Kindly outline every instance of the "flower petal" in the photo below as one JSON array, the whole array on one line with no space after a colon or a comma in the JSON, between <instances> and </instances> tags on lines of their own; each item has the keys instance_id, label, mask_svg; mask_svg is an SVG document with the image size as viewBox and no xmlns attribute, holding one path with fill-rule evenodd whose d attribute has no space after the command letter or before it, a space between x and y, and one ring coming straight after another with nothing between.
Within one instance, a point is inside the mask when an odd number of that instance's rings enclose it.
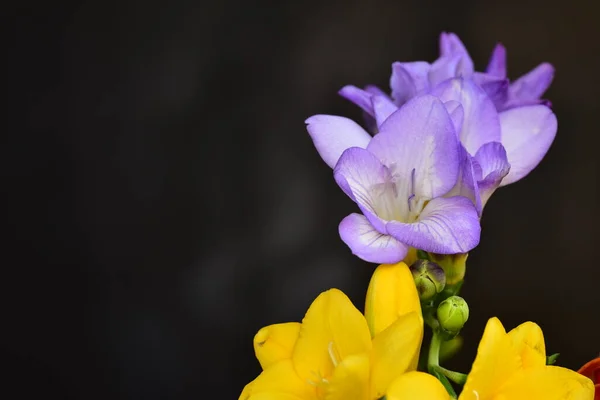
<instances>
[{"instance_id":1,"label":"flower petal","mask_svg":"<svg viewBox=\"0 0 600 400\"><path fill-rule=\"evenodd\" d=\"M385 398L388 400L450 400L450 396L440 381L433 376L423 372L412 371L401 375L392 382L387 391Z\"/></svg>"},{"instance_id":2,"label":"flower petal","mask_svg":"<svg viewBox=\"0 0 600 400\"><path fill-rule=\"evenodd\" d=\"M477 152L474 157L481 169L482 179L477 182L482 205L485 205L493 193L500 185L504 177L506 177L510 170L510 165L508 162L506 151L501 143L495 142L491 142L482 146Z\"/></svg>"},{"instance_id":3,"label":"flower petal","mask_svg":"<svg viewBox=\"0 0 600 400\"><path fill-rule=\"evenodd\" d=\"M544 337L541 328L536 324L532 322L526 322L511 330L508 334L521 357L522 363L524 368L542 367L546 365L546 354Z\"/></svg>"},{"instance_id":4,"label":"flower petal","mask_svg":"<svg viewBox=\"0 0 600 400\"><path fill-rule=\"evenodd\" d=\"M406 372L415 370L417 365L421 343L423 336L423 323L421 315L414 312L399 317L394 323L374 337L373 342L373 349L371 355L372 364L371 371L371 394L370 398L380 398L385 394L389 386L397 377Z\"/></svg>"},{"instance_id":5,"label":"flower petal","mask_svg":"<svg viewBox=\"0 0 600 400\"><path fill-rule=\"evenodd\" d=\"M471 400L492 399L502 385L521 368L521 361L519 355L513 345L511 338L507 335L505 330L500 321L495 317L488 320L481 340L478 347L477 355L460 396L459 400Z\"/></svg>"},{"instance_id":6,"label":"flower petal","mask_svg":"<svg viewBox=\"0 0 600 400\"><path fill-rule=\"evenodd\" d=\"M353 254L368 262L377 263L394 263L403 259L406 255L408 250L407 246L388 235L378 232L364 216L359 214L353 213L343 219L339 226L339 233L342 240L351 249Z\"/></svg>"},{"instance_id":7,"label":"flower petal","mask_svg":"<svg viewBox=\"0 0 600 400\"><path fill-rule=\"evenodd\" d=\"M387 96L373 95L371 99L376 120L377 126L380 127L387 118L396 111L399 109Z\"/></svg>"},{"instance_id":8,"label":"flower petal","mask_svg":"<svg viewBox=\"0 0 600 400\"><path fill-rule=\"evenodd\" d=\"M480 217L483 206L478 183L477 180L477 174L475 170L475 165L479 167L474 158L469 155L465 148L461 145L459 149L459 157L460 167L458 179L455 185L444 197L462 196L468 198L472 202L476 209Z\"/></svg>"},{"instance_id":9,"label":"flower petal","mask_svg":"<svg viewBox=\"0 0 600 400\"><path fill-rule=\"evenodd\" d=\"M486 73L495 76L502 78L506 78L507 74L506 69L506 48L499 42L495 47L493 51L487 67L486 69Z\"/></svg>"},{"instance_id":10,"label":"flower petal","mask_svg":"<svg viewBox=\"0 0 600 400\"><path fill-rule=\"evenodd\" d=\"M523 178L537 166L549 149L555 137L557 129L557 118L548 107L541 105L535 105L511 109L500 113L500 121L502 132L501 142L506 150L511 169L507 176L502 181L501 186L507 185Z\"/></svg>"},{"instance_id":11,"label":"flower petal","mask_svg":"<svg viewBox=\"0 0 600 400\"><path fill-rule=\"evenodd\" d=\"M303 381L314 381L319 377L330 377L335 363L341 362L351 355L369 352L371 348L371 337L364 317L344 293L336 289L331 289L320 294L313 302L309 308L302 322L300 333L292 354L292 359L296 372Z\"/></svg>"},{"instance_id":12,"label":"flower petal","mask_svg":"<svg viewBox=\"0 0 600 400\"><path fill-rule=\"evenodd\" d=\"M387 166L394 169L399 178L398 196L407 198L412 194L425 198L433 198L444 194L454 186L458 172L458 145L453 123L444 106L439 99L429 95L424 95L415 98L408 102L386 120L380 128L380 132L372 139L367 148Z\"/></svg>"},{"instance_id":13,"label":"flower petal","mask_svg":"<svg viewBox=\"0 0 600 400\"><path fill-rule=\"evenodd\" d=\"M264 370L251 384L249 391L249 400L263 399L292 400L317 400L317 394L314 386L312 386L304 379L302 379L297 375L291 360L287 359L277 363ZM247 391L242 394L248 395Z\"/></svg>"},{"instance_id":14,"label":"flower petal","mask_svg":"<svg viewBox=\"0 0 600 400\"><path fill-rule=\"evenodd\" d=\"M291 358L292 351L298 337L300 327L300 323L294 322L284 323L276 324L265 327L258 331L254 338L254 348L256 356L263 370L273 364L282 360Z\"/></svg>"},{"instance_id":15,"label":"flower petal","mask_svg":"<svg viewBox=\"0 0 600 400\"><path fill-rule=\"evenodd\" d=\"M351 147L355 147L366 148L372 137L355 122L347 118L338 116L322 115L316 115L306 119L307 129L314 143L317 150L324 161L332 168L333 168L344 151Z\"/></svg>"},{"instance_id":16,"label":"flower petal","mask_svg":"<svg viewBox=\"0 0 600 400\"><path fill-rule=\"evenodd\" d=\"M395 322L401 316L415 311L420 317L421 313L420 300L410 268L403 262L395 264L382 264L376 268L371 278L367 291L365 309L365 317L372 336L376 336Z\"/></svg>"},{"instance_id":17,"label":"flower petal","mask_svg":"<svg viewBox=\"0 0 600 400\"><path fill-rule=\"evenodd\" d=\"M453 79L443 83L433 90L432 94L436 95L443 101L454 100L460 102L464 110L464 119L459 136L461 142L470 154L474 154L482 145L491 141L500 141L501 134L498 113L494 105L485 92L476 84L472 80L464 79Z\"/></svg>"},{"instance_id":18,"label":"flower petal","mask_svg":"<svg viewBox=\"0 0 600 400\"><path fill-rule=\"evenodd\" d=\"M252 389L254 381L250 381L243 389L242 392L239 397L238 400L248 400L250 397L252 393Z\"/></svg>"},{"instance_id":19,"label":"flower petal","mask_svg":"<svg viewBox=\"0 0 600 400\"><path fill-rule=\"evenodd\" d=\"M468 53L467 49L457 35L453 33L442 32L439 39L440 53L441 56L450 56L458 54L463 54Z\"/></svg>"},{"instance_id":20,"label":"flower petal","mask_svg":"<svg viewBox=\"0 0 600 400\"><path fill-rule=\"evenodd\" d=\"M519 372L502 387L497 393L497 398L508 399L533 399L556 400L594 400L594 386L591 380L571 370L565 368L554 366L544 366L535 368L525 369Z\"/></svg>"},{"instance_id":21,"label":"flower petal","mask_svg":"<svg viewBox=\"0 0 600 400\"><path fill-rule=\"evenodd\" d=\"M497 110L501 110L505 109L508 98L509 80L505 78L500 78L496 76L484 73L475 72L473 75L473 81L479 85L485 92L494 104Z\"/></svg>"},{"instance_id":22,"label":"flower petal","mask_svg":"<svg viewBox=\"0 0 600 400\"><path fill-rule=\"evenodd\" d=\"M363 354L353 355L349 356L340 363L335 369L325 388L325 399L330 400L364 400L368 398L370 367L370 362L368 352Z\"/></svg>"},{"instance_id":23,"label":"flower petal","mask_svg":"<svg viewBox=\"0 0 600 400\"><path fill-rule=\"evenodd\" d=\"M473 72L471 62L468 55L460 54L456 54L451 56L444 56L439 58L432 64L428 74L428 78L431 88L433 88L449 79L461 77L470 77Z\"/></svg>"},{"instance_id":24,"label":"flower petal","mask_svg":"<svg viewBox=\"0 0 600 400\"><path fill-rule=\"evenodd\" d=\"M464 111L461 104L457 101L451 100L443 103L446 109L452 120L455 130L457 133L461 131L464 118Z\"/></svg>"},{"instance_id":25,"label":"flower petal","mask_svg":"<svg viewBox=\"0 0 600 400\"><path fill-rule=\"evenodd\" d=\"M390 85L392 93L392 98L395 104L399 106L416 96L424 93L429 90L429 82L428 75L431 65L426 62L419 61L417 62L405 62L407 63L396 62L392 64L392 74L390 80Z\"/></svg>"},{"instance_id":26,"label":"flower petal","mask_svg":"<svg viewBox=\"0 0 600 400\"><path fill-rule=\"evenodd\" d=\"M430 201L423 210L417 222L411 223L403 223L395 221L388 222L386 226L389 233L399 241L421 250L441 254L465 253L477 246L480 236L480 225L477 211L471 200L461 196L456 196L449 198L436 198Z\"/></svg>"},{"instance_id":27,"label":"flower petal","mask_svg":"<svg viewBox=\"0 0 600 400\"><path fill-rule=\"evenodd\" d=\"M548 63L542 63L535 68L512 83L509 88L509 96L520 101L538 100L548 88L553 80L554 74L554 67Z\"/></svg>"},{"instance_id":28,"label":"flower petal","mask_svg":"<svg viewBox=\"0 0 600 400\"><path fill-rule=\"evenodd\" d=\"M372 94L353 85L347 85L342 88L338 93L338 94L360 107L364 111L371 116L375 116L371 100Z\"/></svg>"}]
</instances>

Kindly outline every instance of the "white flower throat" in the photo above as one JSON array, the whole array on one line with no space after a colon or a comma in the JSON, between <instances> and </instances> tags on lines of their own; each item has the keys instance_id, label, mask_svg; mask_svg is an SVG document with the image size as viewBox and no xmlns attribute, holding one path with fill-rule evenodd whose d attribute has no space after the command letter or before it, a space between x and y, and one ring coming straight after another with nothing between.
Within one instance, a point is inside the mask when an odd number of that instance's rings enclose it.
<instances>
[{"instance_id":1,"label":"white flower throat","mask_svg":"<svg viewBox=\"0 0 600 400\"><path fill-rule=\"evenodd\" d=\"M384 182L372 185L370 189L371 196L373 200L373 207L378 216L383 219L388 221L392 220L407 223L412 223L418 220L420 213L428 200L415 195L415 176L416 170L413 168L408 179L400 174L396 169L396 164L391 164L387 169L387 173Z\"/></svg>"}]
</instances>

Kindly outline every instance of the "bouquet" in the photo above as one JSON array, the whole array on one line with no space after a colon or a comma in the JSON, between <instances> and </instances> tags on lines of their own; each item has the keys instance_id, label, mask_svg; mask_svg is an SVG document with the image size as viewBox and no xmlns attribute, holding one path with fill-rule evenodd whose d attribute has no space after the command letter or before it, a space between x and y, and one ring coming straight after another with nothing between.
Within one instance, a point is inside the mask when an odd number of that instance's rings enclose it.
<instances>
[{"instance_id":1,"label":"bouquet","mask_svg":"<svg viewBox=\"0 0 600 400\"><path fill-rule=\"evenodd\" d=\"M506 49L498 43L484 72L477 72L465 47L454 33L440 34L440 57L433 62L397 62L392 65L389 94L375 86L346 86L338 93L365 111L365 128L345 116L316 115L306 119L307 129L321 158L332 168L336 183L357 206L359 212L348 215L339 225L340 238L358 258L377 265L369 283L363 313L338 288L325 291L313 301L301 322L278 323L261 329L254 337L254 349L263 372L243 389L239 400L390 400L413 399L449 400L572 399L590 400L599 395L600 359L590 362L578 372L556 365L557 354L547 355L543 332L535 322L526 322L508 331L495 316L487 322L470 371L464 373L447 369L441 364L459 349L462 342L460 332L469 317L468 302L459 295L466 273L467 253L479 244L483 209L495 190L524 178L540 163L555 138L558 123L549 101L541 98L553 79L554 68L546 62L511 83L506 75ZM423 343L425 330L431 330L430 341Z\"/></svg>"}]
</instances>

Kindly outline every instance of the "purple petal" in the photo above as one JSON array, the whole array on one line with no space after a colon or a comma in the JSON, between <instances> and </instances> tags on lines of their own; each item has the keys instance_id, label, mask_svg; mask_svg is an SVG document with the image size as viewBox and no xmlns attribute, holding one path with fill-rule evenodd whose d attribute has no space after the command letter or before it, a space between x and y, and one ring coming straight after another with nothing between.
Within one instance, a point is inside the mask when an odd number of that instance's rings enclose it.
<instances>
[{"instance_id":1,"label":"purple petal","mask_svg":"<svg viewBox=\"0 0 600 400\"><path fill-rule=\"evenodd\" d=\"M449 198L436 198L430 201L422 212L417 222L408 224L395 221L388 222L387 227L388 232L399 241L413 247L430 252L445 254L466 253L478 245L480 236L480 227L478 213L470 200L461 196L456 196Z\"/></svg>"},{"instance_id":2,"label":"purple petal","mask_svg":"<svg viewBox=\"0 0 600 400\"><path fill-rule=\"evenodd\" d=\"M473 79L486 93L490 98L498 110L503 110L508 99L509 80L505 78L500 78L489 74L476 72L473 75Z\"/></svg>"},{"instance_id":3,"label":"purple petal","mask_svg":"<svg viewBox=\"0 0 600 400\"><path fill-rule=\"evenodd\" d=\"M371 116L374 116L374 112L371 100L372 94L355 86L351 85L347 85L342 88L338 93L338 94L360 107L364 111Z\"/></svg>"},{"instance_id":4,"label":"purple petal","mask_svg":"<svg viewBox=\"0 0 600 400\"><path fill-rule=\"evenodd\" d=\"M502 180L501 187L517 181L524 177L537 166L549 149L555 137L557 129L557 120L555 115L548 107L541 105L530 106L515 108L500 113L500 121L502 132L501 142L506 150L508 161L511 167L509 174Z\"/></svg>"},{"instance_id":5,"label":"purple petal","mask_svg":"<svg viewBox=\"0 0 600 400\"><path fill-rule=\"evenodd\" d=\"M484 145L478 150L474 157L481 168L482 179L478 181L479 193L481 197L482 206L484 206L492 194L500 185L503 178L510 172L510 165L508 161L506 152L503 145L497 142L492 142Z\"/></svg>"},{"instance_id":6,"label":"purple petal","mask_svg":"<svg viewBox=\"0 0 600 400\"><path fill-rule=\"evenodd\" d=\"M468 54L467 49L457 35L453 33L442 32L440 36L440 56L452 56L458 54Z\"/></svg>"},{"instance_id":7,"label":"purple petal","mask_svg":"<svg viewBox=\"0 0 600 400\"><path fill-rule=\"evenodd\" d=\"M385 189L385 185L392 181L389 170L382 164L378 158L365 149L359 148L349 148L343 153L334 169L334 178L342 190L355 202L359 205L371 222L380 232L385 233L385 221L380 220L375 207L379 199L377 196L381 194L376 189Z\"/></svg>"},{"instance_id":8,"label":"purple petal","mask_svg":"<svg viewBox=\"0 0 600 400\"><path fill-rule=\"evenodd\" d=\"M377 126L380 127L385 120L393 113L399 109L387 96L373 95L371 99L372 107L374 111L374 115L376 120Z\"/></svg>"},{"instance_id":9,"label":"purple petal","mask_svg":"<svg viewBox=\"0 0 600 400\"><path fill-rule=\"evenodd\" d=\"M472 62L468 56L464 54L458 54L450 56L439 57L431 66L428 76L429 81L432 88L449 79L460 77L470 77L473 72Z\"/></svg>"},{"instance_id":10,"label":"purple petal","mask_svg":"<svg viewBox=\"0 0 600 400\"><path fill-rule=\"evenodd\" d=\"M483 144L493 141L500 141L500 128L498 114L494 105L484 91L472 81L468 79L457 78L445 82L437 87L432 94L436 95L443 101L455 100L462 104L464 111L464 119L459 136L461 142L470 154L474 154Z\"/></svg>"},{"instance_id":11,"label":"purple petal","mask_svg":"<svg viewBox=\"0 0 600 400\"><path fill-rule=\"evenodd\" d=\"M461 144L459 154L460 166L458 178L456 184L444 197L462 196L468 198L474 204L479 216L481 213L483 206L479 191L477 179L479 171L475 172L475 167L479 168L479 167L474 158L469 155L465 148Z\"/></svg>"},{"instance_id":12,"label":"purple petal","mask_svg":"<svg viewBox=\"0 0 600 400\"><path fill-rule=\"evenodd\" d=\"M502 44L498 43L495 47L493 51L487 67L486 69L486 73L500 78L506 78L507 74L506 65L506 49Z\"/></svg>"},{"instance_id":13,"label":"purple petal","mask_svg":"<svg viewBox=\"0 0 600 400\"><path fill-rule=\"evenodd\" d=\"M380 133L374 137L367 148L387 166L394 169L394 173L401 179L395 179L400 183L399 196L415 194L424 198L433 198L444 194L454 186L458 173L458 143L453 123L444 106L439 99L430 95L424 95L412 99L387 119L380 128Z\"/></svg>"},{"instance_id":14,"label":"purple petal","mask_svg":"<svg viewBox=\"0 0 600 400\"><path fill-rule=\"evenodd\" d=\"M443 103L447 111L451 118L454 126L457 133L461 131L464 118L464 111L461 104L457 101L451 100Z\"/></svg>"},{"instance_id":15,"label":"purple petal","mask_svg":"<svg viewBox=\"0 0 600 400\"><path fill-rule=\"evenodd\" d=\"M390 97L384 91L375 85L368 85L365 87L365 91L373 95L379 95L385 97Z\"/></svg>"},{"instance_id":16,"label":"purple petal","mask_svg":"<svg viewBox=\"0 0 600 400\"><path fill-rule=\"evenodd\" d=\"M539 99L548 88L553 80L554 72L554 67L548 63L543 63L525 75L521 77L512 83L509 88L509 96L520 101L529 101Z\"/></svg>"},{"instance_id":17,"label":"purple petal","mask_svg":"<svg viewBox=\"0 0 600 400\"><path fill-rule=\"evenodd\" d=\"M382 234L375 230L366 218L362 215L353 213L342 220L339 226L339 233L341 238L348 246L355 255L368 262L383 264L392 264L401 261L406 255L408 251L408 247L391 236Z\"/></svg>"},{"instance_id":18,"label":"purple petal","mask_svg":"<svg viewBox=\"0 0 600 400\"><path fill-rule=\"evenodd\" d=\"M428 75L430 68L430 64L426 62L410 62L404 63L396 62L392 64L392 74L390 80L390 85L392 93L392 98L395 104L399 106L405 103L412 98L416 96L424 93L429 90L429 84Z\"/></svg>"},{"instance_id":19,"label":"purple petal","mask_svg":"<svg viewBox=\"0 0 600 400\"><path fill-rule=\"evenodd\" d=\"M366 148L371 139L370 135L356 123L350 119L338 116L322 115L316 115L306 119L307 128L308 132L312 139L317 150L324 161L333 169L344 150L354 147Z\"/></svg>"}]
</instances>

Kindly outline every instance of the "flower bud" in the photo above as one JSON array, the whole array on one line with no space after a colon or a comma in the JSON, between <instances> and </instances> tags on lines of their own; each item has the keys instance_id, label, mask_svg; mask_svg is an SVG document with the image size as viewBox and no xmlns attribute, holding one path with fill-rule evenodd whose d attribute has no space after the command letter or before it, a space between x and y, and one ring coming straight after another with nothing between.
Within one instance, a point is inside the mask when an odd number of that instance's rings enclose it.
<instances>
[{"instance_id":1,"label":"flower bud","mask_svg":"<svg viewBox=\"0 0 600 400\"><path fill-rule=\"evenodd\" d=\"M410 269L412 273L420 299L423 301L431 300L435 295L439 293L444 289L446 282L445 274L442 268L434 262L427 260L418 260L411 265Z\"/></svg>"},{"instance_id":2,"label":"flower bud","mask_svg":"<svg viewBox=\"0 0 600 400\"><path fill-rule=\"evenodd\" d=\"M447 255L442 254L428 253L430 259L439 265L444 271L446 275L446 285L454 285L460 283L464 278L466 270L466 261L469 253L463 253Z\"/></svg>"},{"instance_id":3,"label":"flower bud","mask_svg":"<svg viewBox=\"0 0 600 400\"><path fill-rule=\"evenodd\" d=\"M467 303L462 297L456 296L452 296L441 302L437 309L437 317L442 329L451 336L458 334L468 319L469 313L469 309Z\"/></svg>"}]
</instances>

